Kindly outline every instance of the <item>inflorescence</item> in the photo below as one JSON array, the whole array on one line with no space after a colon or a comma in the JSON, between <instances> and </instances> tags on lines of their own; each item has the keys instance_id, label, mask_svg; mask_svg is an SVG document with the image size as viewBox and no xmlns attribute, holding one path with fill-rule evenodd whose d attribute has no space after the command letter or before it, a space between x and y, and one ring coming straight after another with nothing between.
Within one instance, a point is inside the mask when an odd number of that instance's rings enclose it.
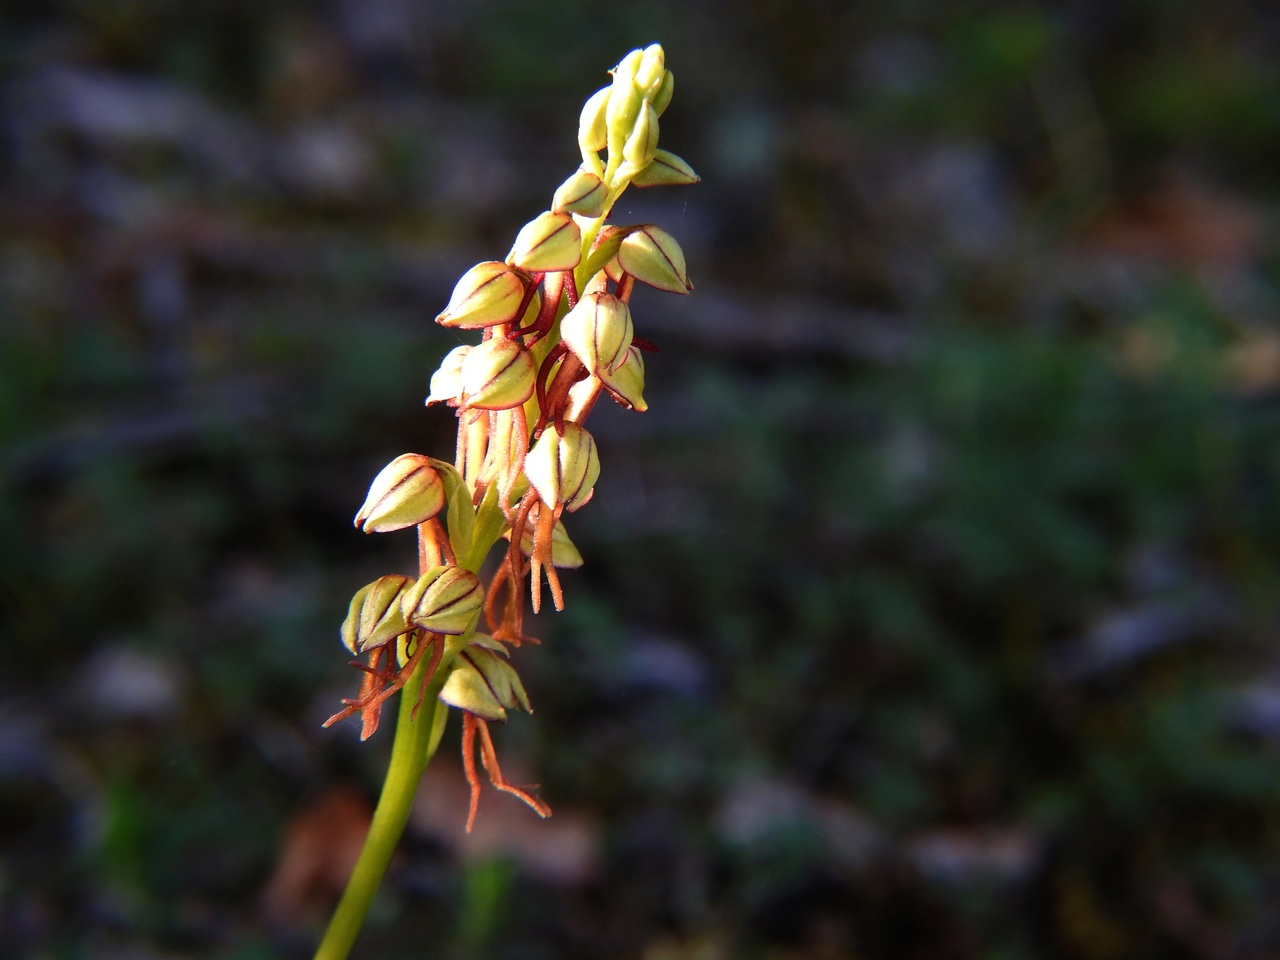
<instances>
[{"instance_id":1,"label":"inflorescence","mask_svg":"<svg viewBox=\"0 0 1280 960\"><path fill-rule=\"evenodd\" d=\"M522 682L507 659L507 647L533 641L523 626L526 582L535 614L541 605L545 584L558 611L565 599L557 569L576 568L584 561L565 530L563 518L590 501L601 466L595 442L583 424L603 392L628 409L643 412L644 360L652 345L635 335L629 303L636 281L673 293L690 292L683 252L674 238L655 224L616 226L606 220L625 188L696 183L699 178L680 157L658 148L659 120L671 100L674 82L659 44L629 53L612 72L612 82L586 100L577 134L583 163L556 191L550 208L522 227L506 260L481 262L462 275L437 322L450 329L483 331L481 343L453 348L431 378L427 403L444 403L457 410L458 432L454 463L414 453L398 456L376 476L354 523L368 533L417 528L419 576L387 575L356 591L341 637L363 674L359 691L325 726L359 712L364 740L377 729L382 706L424 662L418 707L432 679L443 680L438 699L463 713L463 763L472 792L468 830L476 815L480 784L475 765L475 749L494 786L523 800L542 817L551 814L545 803L502 777L487 724L516 709L531 710ZM487 585L479 575L491 548L508 541ZM477 632L482 614L489 632Z\"/></svg>"}]
</instances>

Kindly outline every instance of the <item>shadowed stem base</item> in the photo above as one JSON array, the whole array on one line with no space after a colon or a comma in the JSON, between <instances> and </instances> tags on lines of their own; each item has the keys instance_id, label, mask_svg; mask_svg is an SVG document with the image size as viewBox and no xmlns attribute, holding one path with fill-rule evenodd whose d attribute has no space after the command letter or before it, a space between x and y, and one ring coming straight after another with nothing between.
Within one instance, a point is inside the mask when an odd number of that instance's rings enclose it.
<instances>
[{"instance_id":1,"label":"shadowed stem base","mask_svg":"<svg viewBox=\"0 0 1280 960\"><path fill-rule=\"evenodd\" d=\"M315 960L346 960L357 937L409 817L415 795L425 769L437 749L449 708L437 698L448 671L438 669L423 694L417 717L413 716L428 658L423 658L400 693L400 707L388 771L366 840L343 895L315 954Z\"/></svg>"}]
</instances>

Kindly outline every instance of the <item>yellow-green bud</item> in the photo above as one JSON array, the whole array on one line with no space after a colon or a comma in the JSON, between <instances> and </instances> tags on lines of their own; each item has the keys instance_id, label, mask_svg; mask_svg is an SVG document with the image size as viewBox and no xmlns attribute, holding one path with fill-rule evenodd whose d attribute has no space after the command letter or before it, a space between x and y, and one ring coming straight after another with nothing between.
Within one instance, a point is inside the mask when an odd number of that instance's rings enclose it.
<instances>
[{"instance_id":1,"label":"yellow-green bud","mask_svg":"<svg viewBox=\"0 0 1280 960\"><path fill-rule=\"evenodd\" d=\"M446 501L444 486L438 474L427 457L416 454L405 454L398 457L380 471L373 481L365 501L355 518L355 526L360 527L367 533L395 531L419 524L439 513Z\"/></svg>"},{"instance_id":2,"label":"yellow-green bud","mask_svg":"<svg viewBox=\"0 0 1280 960\"><path fill-rule=\"evenodd\" d=\"M352 597L347 616L341 628L342 643L354 654L383 644L413 629L405 622L400 603L401 594L412 578L401 575L387 575L365 586Z\"/></svg>"},{"instance_id":3,"label":"yellow-green bud","mask_svg":"<svg viewBox=\"0 0 1280 960\"><path fill-rule=\"evenodd\" d=\"M683 159L668 151L657 149L651 162L630 181L632 185L640 188L669 185L686 185L700 182L700 178L696 173Z\"/></svg>"},{"instance_id":4,"label":"yellow-green bud","mask_svg":"<svg viewBox=\"0 0 1280 960\"><path fill-rule=\"evenodd\" d=\"M461 366L461 400L466 407L493 410L506 409L523 404L532 394L535 387L537 368L532 353L519 342L496 337L472 347Z\"/></svg>"},{"instance_id":5,"label":"yellow-green bud","mask_svg":"<svg viewBox=\"0 0 1280 960\"><path fill-rule=\"evenodd\" d=\"M631 346L624 361L616 370L599 375L601 380L615 401L627 408L636 412L645 412L648 406L642 395L644 384L644 368L642 355L638 347Z\"/></svg>"},{"instance_id":6,"label":"yellow-green bud","mask_svg":"<svg viewBox=\"0 0 1280 960\"><path fill-rule=\"evenodd\" d=\"M591 96L585 103L580 116L578 139L579 145L585 159L595 155L607 145L606 109L612 87L604 87Z\"/></svg>"},{"instance_id":7,"label":"yellow-green bud","mask_svg":"<svg viewBox=\"0 0 1280 960\"><path fill-rule=\"evenodd\" d=\"M552 207L553 212L577 214L592 218L599 217L603 212L603 206L608 194L608 190L599 176L591 172L579 169L566 180L555 192Z\"/></svg>"},{"instance_id":8,"label":"yellow-green bud","mask_svg":"<svg viewBox=\"0 0 1280 960\"><path fill-rule=\"evenodd\" d=\"M466 272L456 285L446 308L436 319L442 326L466 329L475 329L513 321L523 300L529 278L511 265L494 261L487 261L476 265Z\"/></svg>"},{"instance_id":9,"label":"yellow-green bud","mask_svg":"<svg viewBox=\"0 0 1280 960\"><path fill-rule=\"evenodd\" d=\"M659 122L657 112L649 101L645 99L631 134L624 145L623 152L624 160L633 164L641 170L651 162L655 154L659 137Z\"/></svg>"},{"instance_id":10,"label":"yellow-green bud","mask_svg":"<svg viewBox=\"0 0 1280 960\"><path fill-rule=\"evenodd\" d=\"M665 57L663 49L660 44L654 43L644 49L634 75L634 83L643 96L649 97L653 95L662 83L667 72L665 68Z\"/></svg>"},{"instance_id":11,"label":"yellow-green bud","mask_svg":"<svg viewBox=\"0 0 1280 960\"><path fill-rule=\"evenodd\" d=\"M617 260L622 270L639 280L658 289L675 293L686 294L693 289L687 275L684 255L677 241L670 234L653 224L646 224L638 227L628 234L620 245Z\"/></svg>"},{"instance_id":12,"label":"yellow-green bud","mask_svg":"<svg viewBox=\"0 0 1280 960\"><path fill-rule=\"evenodd\" d=\"M643 50L632 50L612 72L613 80L606 108L607 146L611 154L620 154L623 146L629 137L640 111L643 96L635 83L635 75L643 56Z\"/></svg>"},{"instance_id":13,"label":"yellow-green bud","mask_svg":"<svg viewBox=\"0 0 1280 960\"><path fill-rule=\"evenodd\" d=\"M598 376L621 365L625 360L634 335L633 323L628 306L617 296L604 292L593 292L583 296L574 307L561 321L561 336L563 341L591 374Z\"/></svg>"},{"instance_id":14,"label":"yellow-green bud","mask_svg":"<svg viewBox=\"0 0 1280 960\"><path fill-rule=\"evenodd\" d=\"M520 230L507 260L516 267L532 272L554 272L572 270L581 260L581 238L580 229L570 214L547 211L528 223Z\"/></svg>"},{"instance_id":15,"label":"yellow-green bud","mask_svg":"<svg viewBox=\"0 0 1280 960\"><path fill-rule=\"evenodd\" d=\"M484 588L476 575L459 566L438 566L428 570L401 595L401 609L406 622L432 633L464 635L473 625L483 603Z\"/></svg>"},{"instance_id":16,"label":"yellow-green bud","mask_svg":"<svg viewBox=\"0 0 1280 960\"><path fill-rule=\"evenodd\" d=\"M527 694L514 668L486 646L471 642L459 655L439 695L443 702L490 721L505 721L509 709L532 711Z\"/></svg>"},{"instance_id":17,"label":"yellow-green bud","mask_svg":"<svg viewBox=\"0 0 1280 960\"><path fill-rule=\"evenodd\" d=\"M651 89L647 95L659 116L663 114L670 103L674 92L674 74L667 70L656 89Z\"/></svg>"},{"instance_id":18,"label":"yellow-green bud","mask_svg":"<svg viewBox=\"0 0 1280 960\"><path fill-rule=\"evenodd\" d=\"M524 473L544 504L554 509L563 504L568 511L574 511L589 501L601 468L595 443L591 435L577 423L565 422L562 432L553 425L548 426L526 456Z\"/></svg>"},{"instance_id":19,"label":"yellow-green bud","mask_svg":"<svg viewBox=\"0 0 1280 960\"><path fill-rule=\"evenodd\" d=\"M440 366L433 374L430 381L430 391L425 403L445 402L456 403L462 390L462 368L466 358L471 349L471 345L461 345L452 349L443 359Z\"/></svg>"}]
</instances>

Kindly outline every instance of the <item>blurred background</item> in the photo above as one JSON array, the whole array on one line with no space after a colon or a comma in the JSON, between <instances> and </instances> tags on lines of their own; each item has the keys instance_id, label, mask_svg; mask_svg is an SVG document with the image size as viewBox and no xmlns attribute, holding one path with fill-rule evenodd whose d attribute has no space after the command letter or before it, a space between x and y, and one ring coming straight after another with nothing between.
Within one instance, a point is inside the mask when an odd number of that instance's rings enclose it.
<instances>
[{"instance_id":1,"label":"blurred background","mask_svg":"<svg viewBox=\"0 0 1280 960\"><path fill-rule=\"evenodd\" d=\"M701 186L628 193L614 218L660 223L684 244L696 295L636 294L637 331L662 349L649 359L646 415L603 404L592 418L605 469L594 502L569 523L587 566L565 575L568 610L530 621L543 644L514 654L537 711L494 731L510 779L537 784L557 814L544 824L515 800L487 789L469 838L453 722L356 957L854 960L858 958L1260 958L1280 956L1280 245L1280 9L1264 0L1028 3L498 0L11 0L0 21L0 956L80 960L306 958L337 895L385 770L391 729L360 745L356 721L319 728L359 680L337 638L350 594L377 575L415 568L412 538L359 535L350 522L375 471L402 451L452 456L452 413L422 406L434 366L461 339L431 322L466 266L498 257L575 165L578 109L624 52L660 39L678 82L661 140L703 174Z\"/></svg>"}]
</instances>

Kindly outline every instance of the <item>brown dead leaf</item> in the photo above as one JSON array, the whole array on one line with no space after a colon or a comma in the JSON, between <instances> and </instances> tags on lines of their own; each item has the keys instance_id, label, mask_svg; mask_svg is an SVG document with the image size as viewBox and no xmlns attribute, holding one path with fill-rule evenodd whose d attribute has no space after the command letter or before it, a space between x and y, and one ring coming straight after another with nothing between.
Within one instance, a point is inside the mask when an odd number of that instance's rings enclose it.
<instances>
[{"instance_id":1,"label":"brown dead leaf","mask_svg":"<svg viewBox=\"0 0 1280 960\"><path fill-rule=\"evenodd\" d=\"M1227 350L1223 358L1227 383L1233 389L1243 394L1254 394L1268 392L1280 387L1280 332L1269 330L1249 331Z\"/></svg>"},{"instance_id":2,"label":"brown dead leaf","mask_svg":"<svg viewBox=\"0 0 1280 960\"><path fill-rule=\"evenodd\" d=\"M263 902L267 915L272 922L291 927L301 926L330 909L344 887L357 860L369 828L372 813L370 805L359 791L349 786L338 785L331 788L295 815L286 829L275 869L264 892Z\"/></svg>"},{"instance_id":3,"label":"brown dead leaf","mask_svg":"<svg viewBox=\"0 0 1280 960\"><path fill-rule=\"evenodd\" d=\"M1174 172L1158 187L1147 194L1119 204L1101 216L1089 232L1088 241L1094 248L1121 256L1157 260L1188 267L1241 268L1248 266L1257 256L1262 237L1262 219L1244 200L1207 186L1184 172Z\"/></svg>"}]
</instances>

